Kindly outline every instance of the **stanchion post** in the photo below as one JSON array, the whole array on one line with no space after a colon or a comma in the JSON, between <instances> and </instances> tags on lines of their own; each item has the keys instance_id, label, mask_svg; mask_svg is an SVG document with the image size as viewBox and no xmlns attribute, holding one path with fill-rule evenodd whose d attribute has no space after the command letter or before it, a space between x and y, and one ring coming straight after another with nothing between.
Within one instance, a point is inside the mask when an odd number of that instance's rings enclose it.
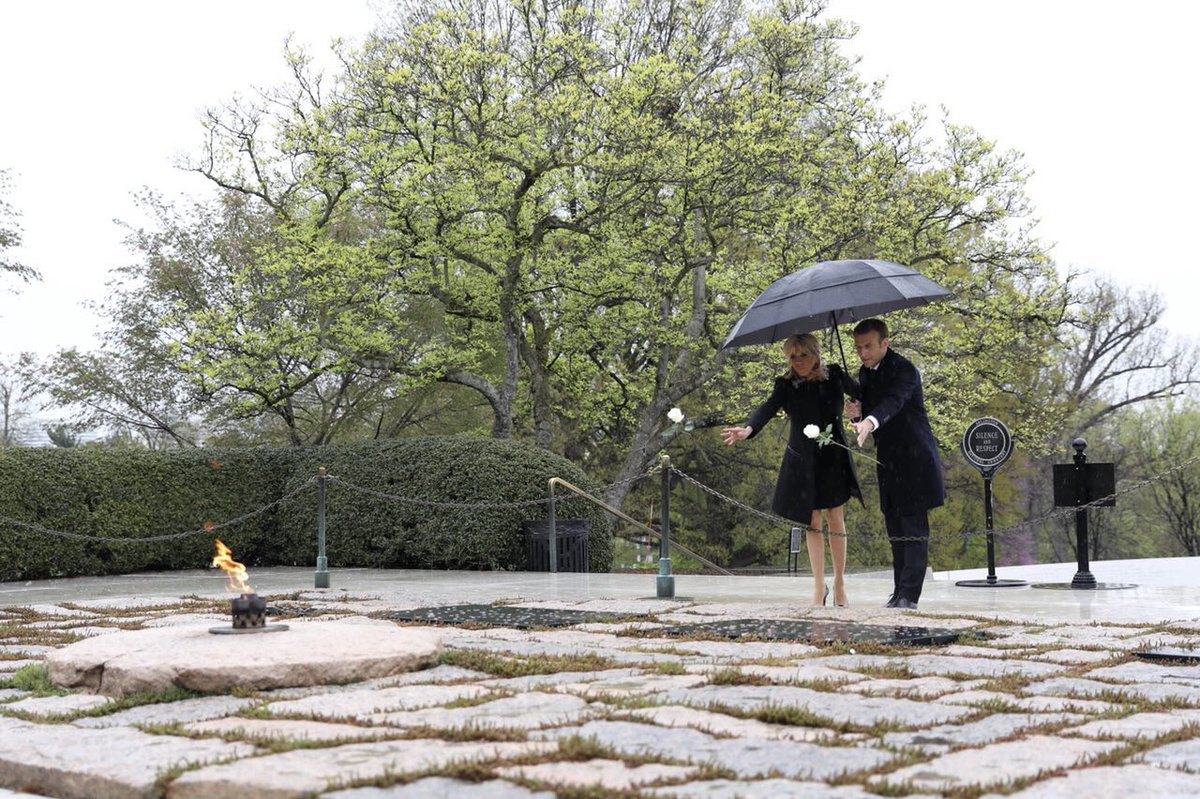
<instances>
[{"instance_id":1,"label":"stanchion post","mask_svg":"<svg viewBox=\"0 0 1200 799\"><path fill-rule=\"evenodd\" d=\"M669 455L663 454L660 460L660 464L662 472L660 542L659 572L656 582L657 598L671 599L675 597L675 589L674 578L671 572L671 564L669 542L670 530L669 507L671 469Z\"/></svg>"},{"instance_id":2,"label":"stanchion post","mask_svg":"<svg viewBox=\"0 0 1200 799\"><path fill-rule=\"evenodd\" d=\"M1072 588L1094 588L1097 582L1089 567L1088 552L1088 510L1086 506L1089 501L1086 463L1087 459L1085 452L1088 443L1082 438L1077 438L1072 443L1075 450L1074 462L1075 466L1076 514L1077 564L1078 570L1071 582Z\"/></svg>"},{"instance_id":3,"label":"stanchion post","mask_svg":"<svg viewBox=\"0 0 1200 799\"><path fill-rule=\"evenodd\" d=\"M319 467L317 475L317 520L318 550L316 562L315 581L315 588L330 588L330 580L326 555L326 479L327 475L325 467Z\"/></svg>"},{"instance_id":4,"label":"stanchion post","mask_svg":"<svg viewBox=\"0 0 1200 799\"><path fill-rule=\"evenodd\" d=\"M994 473L1010 458L1013 448L1012 436L1006 425L996 418L983 417L973 421L965 431L961 444L961 450L967 461L978 469L982 477L984 490L985 532L987 567L986 579L972 579L957 581L956 586L997 588L1004 587L1018 587L1028 585L1025 580L998 579L996 573L992 480Z\"/></svg>"},{"instance_id":5,"label":"stanchion post","mask_svg":"<svg viewBox=\"0 0 1200 799\"><path fill-rule=\"evenodd\" d=\"M983 479L984 490L987 565L988 572L986 579L988 583L995 583L997 579L995 568L993 509L992 484L991 476Z\"/></svg>"},{"instance_id":6,"label":"stanchion post","mask_svg":"<svg viewBox=\"0 0 1200 799\"><path fill-rule=\"evenodd\" d=\"M558 569L557 550L556 511L556 504L553 489L553 484L551 482L548 505L548 541L549 571L556 574Z\"/></svg>"}]
</instances>

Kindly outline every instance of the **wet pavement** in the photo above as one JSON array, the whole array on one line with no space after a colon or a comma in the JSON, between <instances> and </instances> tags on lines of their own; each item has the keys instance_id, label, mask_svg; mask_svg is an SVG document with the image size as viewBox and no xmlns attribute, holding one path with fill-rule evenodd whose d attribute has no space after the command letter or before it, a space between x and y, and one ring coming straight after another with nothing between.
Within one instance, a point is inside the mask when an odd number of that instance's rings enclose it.
<instances>
[{"instance_id":1,"label":"wet pavement","mask_svg":"<svg viewBox=\"0 0 1200 799\"><path fill-rule=\"evenodd\" d=\"M1183 661L1146 661L1136 653L1167 646L1188 654L1200 636L1200 587L1193 559L1095 562L1090 569L1100 583L1134 585L1120 590L961 587L956 581L984 577L982 570L930 575L918 611L884 610L891 574L850 575L848 608L810 608L811 579L803 576L728 577L677 575L675 599L655 599L655 575L331 570L331 588L316 590L311 569L252 570L251 585L272 603L273 621L323 624L333 652L349 633L398 625L440 638L443 652L432 668L351 682L201 693L180 687L117 699L85 691L63 692L37 679L47 656L99 635L117 642L137 629L209 627L222 620L226 579L210 570L0 584L0 700L0 796L127 797L547 797L552 796L869 797L873 796L1022 797L1200 795L1200 668ZM931 628L955 633L951 644L887 646L867 640L780 640L764 630ZM1069 584L1075 564L1000 568L1000 578ZM421 608L424 621L398 620Z\"/></svg>"}]
</instances>

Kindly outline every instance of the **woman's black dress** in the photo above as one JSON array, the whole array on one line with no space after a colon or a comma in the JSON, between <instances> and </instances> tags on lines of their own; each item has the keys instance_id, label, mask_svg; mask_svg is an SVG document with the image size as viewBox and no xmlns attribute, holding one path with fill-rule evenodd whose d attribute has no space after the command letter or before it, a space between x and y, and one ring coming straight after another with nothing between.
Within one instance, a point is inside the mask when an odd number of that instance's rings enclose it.
<instances>
[{"instance_id":1,"label":"woman's black dress","mask_svg":"<svg viewBox=\"0 0 1200 799\"><path fill-rule=\"evenodd\" d=\"M780 409L784 410L791 423L788 444L781 464L771 509L782 517L805 524L810 522L813 510L841 506L853 496L863 500L842 428L843 389L852 387L853 382L838 365L829 365L827 379L820 381L795 380L784 377L776 378L771 397L754 411L747 423L752 429L751 438L758 434ZM815 440L804 435L803 429L813 423L823 432L830 424L834 440L843 445L828 444L821 448Z\"/></svg>"}]
</instances>

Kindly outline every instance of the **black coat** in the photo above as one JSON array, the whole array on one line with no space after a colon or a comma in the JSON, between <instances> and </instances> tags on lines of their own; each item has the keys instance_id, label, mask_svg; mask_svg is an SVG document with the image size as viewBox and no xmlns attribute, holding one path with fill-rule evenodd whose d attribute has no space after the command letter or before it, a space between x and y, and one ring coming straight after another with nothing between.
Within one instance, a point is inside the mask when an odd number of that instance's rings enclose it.
<instances>
[{"instance_id":1,"label":"black coat","mask_svg":"<svg viewBox=\"0 0 1200 799\"><path fill-rule=\"evenodd\" d=\"M849 452L844 447L831 444L819 447L816 441L805 436L803 430L810 423L823 430L830 426L835 440L845 445L842 423L843 391L851 392L856 386L840 367L831 364L827 380L806 381L777 377L770 398L756 409L747 422L752 429L751 439L782 409L790 419L789 441L785 450L777 480L772 509L778 515L805 524L810 522L813 510L840 506L852 497L862 497Z\"/></svg>"},{"instance_id":2,"label":"black coat","mask_svg":"<svg viewBox=\"0 0 1200 799\"><path fill-rule=\"evenodd\" d=\"M874 416L880 426L873 434L877 457L881 464L877 469L882 512L908 515L940 506L944 501L943 472L936 441L932 433L924 404L920 373L910 361L889 348L875 371L864 367L859 372L863 417Z\"/></svg>"}]
</instances>

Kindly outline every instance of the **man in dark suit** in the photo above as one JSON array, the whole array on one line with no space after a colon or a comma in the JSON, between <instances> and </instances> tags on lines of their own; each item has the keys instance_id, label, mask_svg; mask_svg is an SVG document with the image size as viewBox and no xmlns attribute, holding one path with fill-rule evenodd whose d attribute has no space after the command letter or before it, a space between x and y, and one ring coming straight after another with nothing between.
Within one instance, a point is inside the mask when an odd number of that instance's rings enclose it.
<instances>
[{"instance_id":1,"label":"man in dark suit","mask_svg":"<svg viewBox=\"0 0 1200 799\"><path fill-rule=\"evenodd\" d=\"M936 441L932 433L924 404L920 373L909 360L890 349L888 328L881 319L866 319L854 328L855 349L863 365L859 373L862 400L849 400L844 409L857 433L858 445L862 446L868 434L873 434L880 464L877 468L881 507L893 554L894 590L886 606L915 609L921 595L928 558L928 510L942 505L944 500L943 474Z\"/></svg>"}]
</instances>

